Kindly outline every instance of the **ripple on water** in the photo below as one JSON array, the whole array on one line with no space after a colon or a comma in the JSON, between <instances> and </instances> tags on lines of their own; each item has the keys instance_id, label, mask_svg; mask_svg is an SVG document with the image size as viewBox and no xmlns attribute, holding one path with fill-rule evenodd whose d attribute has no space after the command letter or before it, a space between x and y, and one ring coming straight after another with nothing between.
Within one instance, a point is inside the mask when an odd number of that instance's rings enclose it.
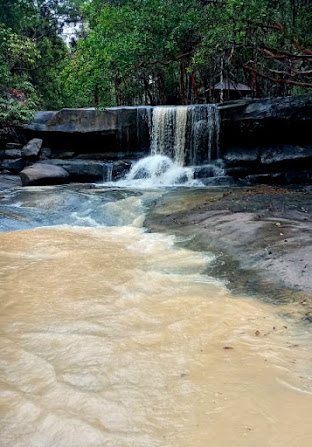
<instances>
[{"instance_id":1,"label":"ripple on water","mask_svg":"<svg viewBox=\"0 0 312 447\"><path fill-rule=\"evenodd\" d=\"M47 447L158 446L190 447L227 446L310 446L312 439L310 417L312 410L310 352L311 335L298 333L297 327L276 313L276 307L248 298L233 298L222 284L203 274L213 257L183 249L175 249L173 237L146 233L137 227L83 228L69 226L0 234L1 257L0 274L2 303L1 322L2 394L3 412L1 445L8 447L43 446Z\"/></svg>"}]
</instances>

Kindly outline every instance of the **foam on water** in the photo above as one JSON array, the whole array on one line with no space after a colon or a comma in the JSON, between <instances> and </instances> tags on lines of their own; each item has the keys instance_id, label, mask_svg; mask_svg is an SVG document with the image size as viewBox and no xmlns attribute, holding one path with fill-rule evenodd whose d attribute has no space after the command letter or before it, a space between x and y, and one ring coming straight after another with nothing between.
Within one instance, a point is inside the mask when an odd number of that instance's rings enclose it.
<instances>
[{"instance_id":1,"label":"foam on water","mask_svg":"<svg viewBox=\"0 0 312 447\"><path fill-rule=\"evenodd\" d=\"M124 180L121 180L114 184L122 187L151 188L175 186L183 186L187 187L196 186L201 186L201 182L194 179L194 168L190 167L183 167L172 161L169 157L162 155L151 155L140 160L134 165L129 173Z\"/></svg>"}]
</instances>

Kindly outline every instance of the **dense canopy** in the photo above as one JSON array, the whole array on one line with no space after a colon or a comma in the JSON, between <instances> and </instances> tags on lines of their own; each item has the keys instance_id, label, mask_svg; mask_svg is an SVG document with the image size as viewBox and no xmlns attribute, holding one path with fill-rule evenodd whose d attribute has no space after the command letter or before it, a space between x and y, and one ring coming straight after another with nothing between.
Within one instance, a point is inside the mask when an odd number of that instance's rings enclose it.
<instances>
[{"instance_id":1,"label":"dense canopy","mask_svg":"<svg viewBox=\"0 0 312 447\"><path fill-rule=\"evenodd\" d=\"M26 120L29 112L37 108L54 109L62 107L73 107L146 104L175 104L206 103L241 97L247 93L253 97L294 95L310 92L312 87L312 1L306 0L0 0L0 121ZM64 24L67 30L72 28L73 38L68 45L64 41ZM216 85L239 85L247 88L234 90L215 88ZM78 23L77 32L74 36L73 26Z\"/></svg>"}]
</instances>

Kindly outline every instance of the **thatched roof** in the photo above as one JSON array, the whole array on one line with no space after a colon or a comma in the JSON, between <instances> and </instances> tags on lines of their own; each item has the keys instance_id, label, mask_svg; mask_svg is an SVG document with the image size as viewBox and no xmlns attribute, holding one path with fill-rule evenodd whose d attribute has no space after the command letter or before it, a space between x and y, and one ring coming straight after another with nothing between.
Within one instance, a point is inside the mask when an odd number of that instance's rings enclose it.
<instances>
[{"instance_id":1,"label":"thatched roof","mask_svg":"<svg viewBox=\"0 0 312 447\"><path fill-rule=\"evenodd\" d=\"M226 90L245 91L251 91L251 88L246 85L239 83L235 83L235 82L228 79L224 79L223 82L218 82L214 87L215 90Z\"/></svg>"}]
</instances>

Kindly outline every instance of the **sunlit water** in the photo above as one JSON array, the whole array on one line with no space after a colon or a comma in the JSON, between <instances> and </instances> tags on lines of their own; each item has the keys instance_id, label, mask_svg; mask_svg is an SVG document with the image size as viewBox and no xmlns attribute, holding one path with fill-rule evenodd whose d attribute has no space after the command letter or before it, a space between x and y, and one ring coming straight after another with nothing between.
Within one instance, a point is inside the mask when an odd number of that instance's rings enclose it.
<instances>
[{"instance_id":1,"label":"sunlit water","mask_svg":"<svg viewBox=\"0 0 312 447\"><path fill-rule=\"evenodd\" d=\"M7 200L6 217L1 223L4 230L15 229L13 222L18 222L23 231L5 231L0 234L1 356L2 425L0 445L4 447L165 447L290 446L306 447L312 444L312 427L311 336L306 330L281 316L280 309L251 298L233 298L224 285L205 274L212 255L176 248L174 236L146 233L142 227L146 209L159 196L159 192L136 193L104 190L73 190L62 188L38 188L16 192Z\"/></svg>"}]
</instances>

